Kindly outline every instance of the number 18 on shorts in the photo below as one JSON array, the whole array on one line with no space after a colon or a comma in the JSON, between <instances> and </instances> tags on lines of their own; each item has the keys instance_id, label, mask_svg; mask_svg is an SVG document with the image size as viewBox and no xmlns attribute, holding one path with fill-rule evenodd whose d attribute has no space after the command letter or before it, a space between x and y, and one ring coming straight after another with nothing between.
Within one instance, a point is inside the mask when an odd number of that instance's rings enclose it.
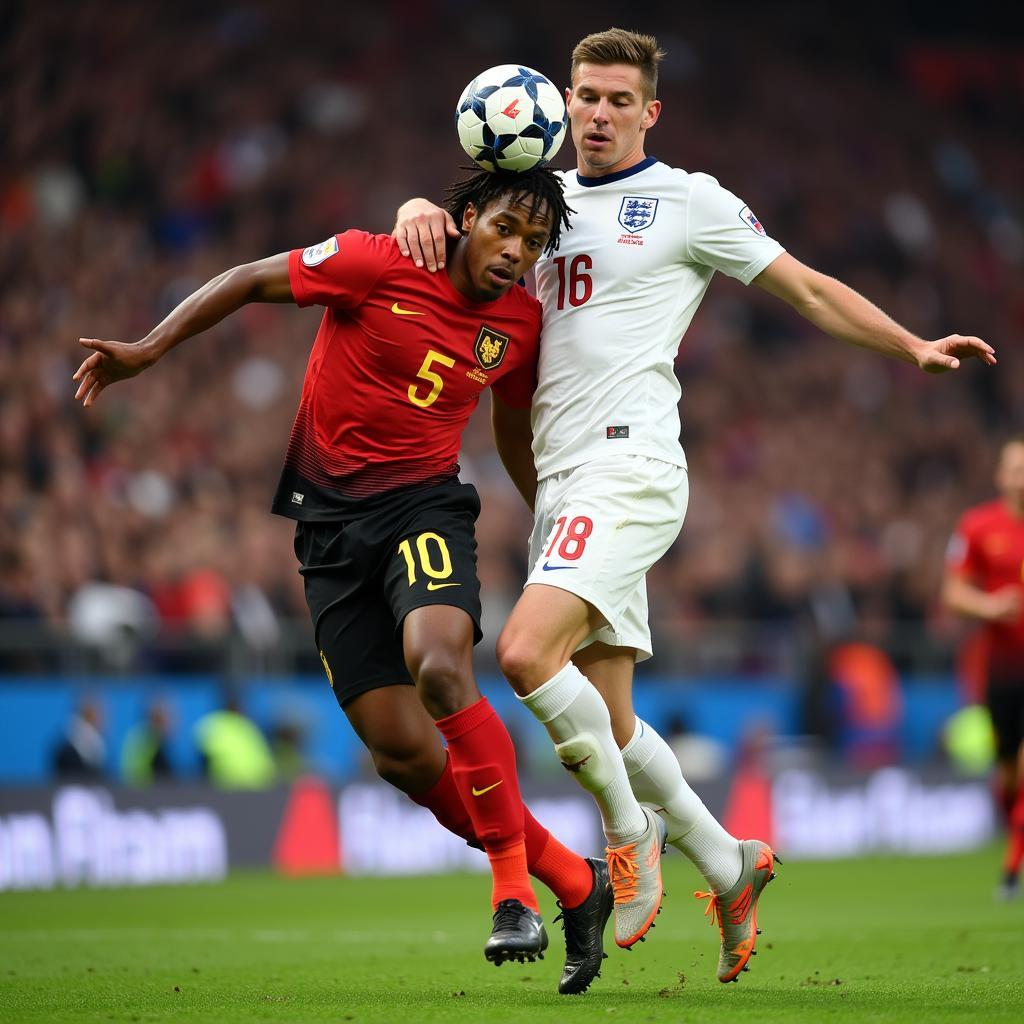
<instances>
[{"instance_id":1,"label":"number 18 on shorts","mask_svg":"<svg viewBox=\"0 0 1024 1024\"><path fill-rule=\"evenodd\" d=\"M688 500L688 480L685 468L639 455L622 455L612 459L590 462L542 480L538 488L535 523L530 546L531 573L526 583L553 586L573 593L594 606L609 623L610 634L590 637L620 646L635 646L643 654L650 654L645 581L646 572L667 551L680 531Z\"/></svg>"}]
</instances>

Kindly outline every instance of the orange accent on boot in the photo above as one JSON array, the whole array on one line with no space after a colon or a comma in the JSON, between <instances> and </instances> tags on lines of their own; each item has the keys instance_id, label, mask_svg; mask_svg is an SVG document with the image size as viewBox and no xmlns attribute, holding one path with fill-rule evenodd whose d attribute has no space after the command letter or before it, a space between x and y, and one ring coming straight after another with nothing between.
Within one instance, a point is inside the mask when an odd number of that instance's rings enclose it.
<instances>
[{"instance_id":1,"label":"orange accent on boot","mask_svg":"<svg viewBox=\"0 0 1024 1024\"><path fill-rule=\"evenodd\" d=\"M717 922L721 933L721 911L719 903L718 894L712 890L706 891L698 890L694 892L694 897L698 899L707 899L708 901L704 914L705 918L710 916L710 923L713 927Z\"/></svg>"},{"instance_id":2,"label":"orange accent on boot","mask_svg":"<svg viewBox=\"0 0 1024 1024\"><path fill-rule=\"evenodd\" d=\"M605 851L615 904L629 903L637 897L639 876L636 842L618 847L607 847ZM629 948L646 935L659 911L660 899L649 916L634 934L622 940L616 937L616 944L621 948Z\"/></svg>"},{"instance_id":3,"label":"orange accent on boot","mask_svg":"<svg viewBox=\"0 0 1024 1024\"><path fill-rule=\"evenodd\" d=\"M486 852L489 859L493 878L492 899L492 908L496 909L501 900L516 899L535 912L539 912L539 907L528 876L525 843L521 841L511 846L499 849L488 848Z\"/></svg>"},{"instance_id":4,"label":"orange accent on boot","mask_svg":"<svg viewBox=\"0 0 1024 1024\"><path fill-rule=\"evenodd\" d=\"M728 911L733 924L740 924L748 914L752 904L753 886L749 883L742 891L729 907Z\"/></svg>"},{"instance_id":5,"label":"orange accent on boot","mask_svg":"<svg viewBox=\"0 0 1024 1024\"><path fill-rule=\"evenodd\" d=\"M605 851L609 866L610 879L614 894L614 903L618 904L630 902L637 897L639 872L637 864L637 852L635 842L618 847L607 847Z\"/></svg>"}]
</instances>

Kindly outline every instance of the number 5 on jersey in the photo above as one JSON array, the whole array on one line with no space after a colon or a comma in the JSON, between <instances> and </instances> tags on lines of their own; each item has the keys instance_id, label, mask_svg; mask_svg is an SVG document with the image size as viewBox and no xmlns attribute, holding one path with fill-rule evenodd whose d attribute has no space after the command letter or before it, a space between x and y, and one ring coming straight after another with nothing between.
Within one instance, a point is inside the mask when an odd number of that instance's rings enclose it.
<instances>
[{"instance_id":1,"label":"number 5 on jersey","mask_svg":"<svg viewBox=\"0 0 1024 1024\"><path fill-rule=\"evenodd\" d=\"M436 351L431 349L427 354L416 376L429 382L433 386L425 397L420 397L417 384L410 384L407 392L410 402L422 408L426 408L432 405L437 399L443 387L444 382L439 374L430 369L432 363L437 363L448 368L455 366L455 360Z\"/></svg>"}]
</instances>

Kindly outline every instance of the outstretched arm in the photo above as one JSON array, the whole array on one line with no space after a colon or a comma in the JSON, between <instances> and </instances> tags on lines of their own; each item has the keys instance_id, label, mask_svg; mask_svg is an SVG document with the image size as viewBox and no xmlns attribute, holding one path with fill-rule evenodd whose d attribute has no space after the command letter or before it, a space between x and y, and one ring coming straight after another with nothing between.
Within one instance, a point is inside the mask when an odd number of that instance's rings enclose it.
<instances>
[{"instance_id":1,"label":"outstretched arm","mask_svg":"<svg viewBox=\"0 0 1024 1024\"><path fill-rule=\"evenodd\" d=\"M1019 587L1010 585L992 592L986 592L956 573L948 573L943 581L942 600L946 607L958 614L985 622L1012 623L1018 618L1022 610L1022 593Z\"/></svg>"},{"instance_id":2,"label":"outstretched arm","mask_svg":"<svg viewBox=\"0 0 1024 1024\"><path fill-rule=\"evenodd\" d=\"M492 389L492 425L497 451L510 478L532 512L534 508L537 486L537 476L532 451L531 413L529 408L516 408L505 403Z\"/></svg>"},{"instance_id":3,"label":"outstretched arm","mask_svg":"<svg viewBox=\"0 0 1024 1024\"><path fill-rule=\"evenodd\" d=\"M916 365L929 373L941 373L957 369L962 358L976 357L989 366L996 363L993 348L977 337L953 335L931 342L918 338L902 327L862 296L837 280L816 271L784 252L753 280L755 284L789 304L808 320L833 337Z\"/></svg>"},{"instance_id":4,"label":"outstretched arm","mask_svg":"<svg viewBox=\"0 0 1024 1024\"><path fill-rule=\"evenodd\" d=\"M397 212L395 226L392 233L403 256L413 258L416 266L421 267L425 264L430 273L444 268L446 255L446 236L457 239L461 234L452 217L445 210L422 198L415 198L404 203Z\"/></svg>"},{"instance_id":5,"label":"outstretched arm","mask_svg":"<svg viewBox=\"0 0 1024 1024\"><path fill-rule=\"evenodd\" d=\"M74 398L90 407L109 384L135 376L152 365L174 346L216 324L244 305L253 302L294 302L288 271L288 253L282 253L256 262L232 268L211 280L181 303L142 340L131 343L108 340L80 338L80 345L93 351L82 363L72 378L80 383Z\"/></svg>"}]
</instances>

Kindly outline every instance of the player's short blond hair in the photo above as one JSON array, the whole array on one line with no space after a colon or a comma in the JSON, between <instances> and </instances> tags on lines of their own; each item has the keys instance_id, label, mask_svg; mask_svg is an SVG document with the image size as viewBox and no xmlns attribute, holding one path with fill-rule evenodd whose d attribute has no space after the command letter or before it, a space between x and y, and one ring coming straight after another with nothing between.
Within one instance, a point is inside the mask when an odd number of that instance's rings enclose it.
<instances>
[{"instance_id":1,"label":"player's short blond hair","mask_svg":"<svg viewBox=\"0 0 1024 1024\"><path fill-rule=\"evenodd\" d=\"M656 97L659 65L664 55L653 36L641 34L618 28L612 28L601 32L590 34L579 42L573 50L570 81L574 81L579 66L583 63L600 65L623 64L638 67L641 72L645 102Z\"/></svg>"}]
</instances>

